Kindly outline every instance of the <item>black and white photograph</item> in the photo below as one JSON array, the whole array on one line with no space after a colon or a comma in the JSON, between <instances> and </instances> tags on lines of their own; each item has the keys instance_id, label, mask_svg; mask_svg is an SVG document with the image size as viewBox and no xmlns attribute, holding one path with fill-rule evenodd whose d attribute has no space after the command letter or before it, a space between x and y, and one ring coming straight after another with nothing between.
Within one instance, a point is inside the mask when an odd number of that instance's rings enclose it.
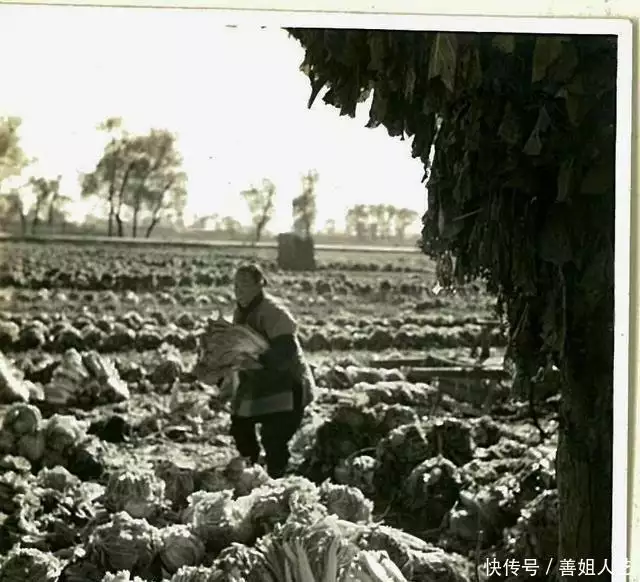
<instances>
[{"instance_id":1,"label":"black and white photograph","mask_svg":"<svg viewBox=\"0 0 640 582\"><path fill-rule=\"evenodd\" d=\"M0 582L440 582L626 580L631 568L627 534L628 486L632 28L626 19L510 18L0 4L3 84L0 93Z\"/></svg>"}]
</instances>

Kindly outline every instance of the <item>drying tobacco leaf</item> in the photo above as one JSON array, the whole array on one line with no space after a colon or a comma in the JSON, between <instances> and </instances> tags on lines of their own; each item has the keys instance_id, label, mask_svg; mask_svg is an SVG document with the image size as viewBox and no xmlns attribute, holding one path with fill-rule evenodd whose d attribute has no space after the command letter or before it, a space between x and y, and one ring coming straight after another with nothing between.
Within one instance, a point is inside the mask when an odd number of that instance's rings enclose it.
<instances>
[{"instance_id":1,"label":"drying tobacco leaf","mask_svg":"<svg viewBox=\"0 0 640 582\"><path fill-rule=\"evenodd\" d=\"M492 42L492 46L502 52L506 54L512 54L515 50L515 35L511 34L498 34L493 37Z\"/></svg>"},{"instance_id":2,"label":"drying tobacco leaf","mask_svg":"<svg viewBox=\"0 0 640 582\"><path fill-rule=\"evenodd\" d=\"M437 33L432 46L432 53L429 61L428 74L428 79L439 77L447 89L452 93L455 89L455 79L457 59L458 43L456 33Z\"/></svg>"},{"instance_id":3,"label":"drying tobacco leaf","mask_svg":"<svg viewBox=\"0 0 640 582\"><path fill-rule=\"evenodd\" d=\"M531 82L536 83L544 80L548 68L561 56L563 49L563 45L566 39L560 36L546 35L541 35L536 38L533 58Z\"/></svg>"}]
</instances>

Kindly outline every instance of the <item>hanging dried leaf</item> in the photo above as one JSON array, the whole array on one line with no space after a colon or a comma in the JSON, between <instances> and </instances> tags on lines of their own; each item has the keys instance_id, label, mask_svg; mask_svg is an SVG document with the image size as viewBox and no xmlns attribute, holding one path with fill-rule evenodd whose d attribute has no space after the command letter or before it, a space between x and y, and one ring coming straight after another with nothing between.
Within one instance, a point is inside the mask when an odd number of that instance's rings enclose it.
<instances>
[{"instance_id":1,"label":"hanging dried leaf","mask_svg":"<svg viewBox=\"0 0 640 582\"><path fill-rule=\"evenodd\" d=\"M611 273L602 276L603 266L589 267L612 239L612 222L603 215L613 208L614 161L603 153L616 137L602 134L602 128L615 123L616 42L593 36L588 42L578 36L518 35L493 34L489 37L471 34L368 32L364 38L341 31L334 32L328 51L322 31L297 31L310 63L307 74L321 77L333 86L377 82L369 127L382 123L391 134L403 130L416 137L413 151L423 162L428 180L429 209L423 224L421 247L428 254L448 248L456 253L456 268L461 275L484 277L489 291L499 294L512 330L519 325L511 356L532 376L549 350L561 350L563 337L570 337L584 352L583 356L598 362L609 324ZM426 127L434 129L421 112L444 120L431 173ZM341 111L353 101L355 94L341 90L333 97ZM341 57L345 42L335 41L339 35L353 43L354 52ZM603 193L600 198L578 204L579 193ZM562 266L573 262L570 275L562 284ZM471 208L479 211L472 219L456 220ZM570 370L576 349L560 363ZM517 324L525 306L531 311L522 325ZM344 66L345 59L354 63L358 45L361 55L355 65ZM464 162L465 153L473 162L467 167ZM592 166L594 160L611 168ZM538 116L534 124L529 121L531 113ZM563 308L569 297L569 315Z\"/></svg>"},{"instance_id":2,"label":"hanging dried leaf","mask_svg":"<svg viewBox=\"0 0 640 582\"><path fill-rule=\"evenodd\" d=\"M581 183L580 192L587 195L600 195L608 193L613 193L615 189L615 168L613 164L600 162L591 167L587 172Z\"/></svg>"},{"instance_id":3,"label":"hanging dried leaf","mask_svg":"<svg viewBox=\"0 0 640 582\"><path fill-rule=\"evenodd\" d=\"M572 258L571 240L567 231L566 217L566 213L561 211L559 207L555 206L550 209L549 213L541 232L538 243L538 254L541 260L559 266L568 263Z\"/></svg>"},{"instance_id":4,"label":"hanging dried leaf","mask_svg":"<svg viewBox=\"0 0 640 582\"><path fill-rule=\"evenodd\" d=\"M584 115L585 111L583 105L583 100L581 96L569 91L565 98L567 113L570 122L575 128L579 125Z\"/></svg>"},{"instance_id":5,"label":"hanging dried leaf","mask_svg":"<svg viewBox=\"0 0 640 582\"><path fill-rule=\"evenodd\" d=\"M368 70L376 72L384 70L384 61L386 53L386 37L385 39L386 32L382 31L370 31L368 34L368 44L370 52L370 59L368 67Z\"/></svg>"},{"instance_id":6,"label":"hanging dried leaf","mask_svg":"<svg viewBox=\"0 0 640 582\"><path fill-rule=\"evenodd\" d=\"M579 63L579 59L577 49L570 39L566 39L562 44L561 54L548 69L547 75L550 80L557 83L563 83L567 82L572 78Z\"/></svg>"},{"instance_id":7,"label":"hanging dried leaf","mask_svg":"<svg viewBox=\"0 0 640 582\"><path fill-rule=\"evenodd\" d=\"M502 121L498 129L498 136L507 143L513 146L519 143L522 138L522 133L519 120L516 114L511 101L506 104Z\"/></svg>"},{"instance_id":8,"label":"hanging dried leaf","mask_svg":"<svg viewBox=\"0 0 640 582\"><path fill-rule=\"evenodd\" d=\"M539 156L543 149L542 138L542 134L549 130L551 123L551 119L544 105L540 109L537 121L532 132L525 145L523 151L526 155L533 156Z\"/></svg>"},{"instance_id":9,"label":"hanging dried leaf","mask_svg":"<svg viewBox=\"0 0 640 582\"><path fill-rule=\"evenodd\" d=\"M506 54L512 54L515 50L515 36L511 34L498 34L493 37L492 42L492 46Z\"/></svg>"},{"instance_id":10,"label":"hanging dried leaf","mask_svg":"<svg viewBox=\"0 0 640 582\"><path fill-rule=\"evenodd\" d=\"M468 162L459 172L453 191L454 198L457 204L461 207L471 198L472 190Z\"/></svg>"},{"instance_id":11,"label":"hanging dried leaf","mask_svg":"<svg viewBox=\"0 0 640 582\"><path fill-rule=\"evenodd\" d=\"M448 223L445 228L442 234L442 238L446 240L454 240L460 233L464 227L464 222L461 220L455 220Z\"/></svg>"},{"instance_id":12,"label":"hanging dried leaf","mask_svg":"<svg viewBox=\"0 0 640 582\"><path fill-rule=\"evenodd\" d=\"M596 303L602 299L602 289L609 285L614 276L613 269L612 253L606 250L602 250L589 258L589 260L586 264L579 283L580 292L581 296L584 300Z\"/></svg>"},{"instance_id":13,"label":"hanging dried leaf","mask_svg":"<svg viewBox=\"0 0 640 582\"><path fill-rule=\"evenodd\" d=\"M440 207L439 205L438 212L438 231L441 236L444 234L446 227L446 219L444 210L441 205Z\"/></svg>"},{"instance_id":14,"label":"hanging dried leaf","mask_svg":"<svg viewBox=\"0 0 640 582\"><path fill-rule=\"evenodd\" d=\"M483 79L482 67L481 63L480 54L476 46L468 46L461 54L457 66L457 74L456 87L458 91L462 91L468 93L477 89L482 85Z\"/></svg>"},{"instance_id":15,"label":"hanging dried leaf","mask_svg":"<svg viewBox=\"0 0 640 582\"><path fill-rule=\"evenodd\" d=\"M536 40L533 57L532 76L532 84L541 81L545 76L549 67L561 56L565 40L563 37L548 35L539 35Z\"/></svg>"},{"instance_id":16,"label":"hanging dried leaf","mask_svg":"<svg viewBox=\"0 0 640 582\"><path fill-rule=\"evenodd\" d=\"M580 75L576 75L572 81L572 82L567 85L567 88L569 92L575 95L579 95L584 96L589 92L585 88L585 83L583 77Z\"/></svg>"},{"instance_id":17,"label":"hanging dried leaf","mask_svg":"<svg viewBox=\"0 0 640 582\"><path fill-rule=\"evenodd\" d=\"M378 87L373 90L373 98L370 113L370 119L372 123L378 124L383 122L387 114L387 109L388 101L386 96L383 91Z\"/></svg>"},{"instance_id":18,"label":"hanging dried leaf","mask_svg":"<svg viewBox=\"0 0 640 582\"><path fill-rule=\"evenodd\" d=\"M415 68L410 63L407 67L405 75L405 84L404 95L408 102L413 101L413 97L417 78Z\"/></svg>"},{"instance_id":19,"label":"hanging dried leaf","mask_svg":"<svg viewBox=\"0 0 640 582\"><path fill-rule=\"evenodd\" d=\"M427 78L431 79L439 77L447 89L452 93L455 91L455 78L457 62L458 41L456 33L437 33L432 46Z\"/></svg>"},{"instance_id":20,"label":"hanging dried leaf","mask_svg":"<svg viewBox=\"0 0 640 582\"><path fill-rule=\"evenodd\" d=\"M557 189L558 189L557 198L557 202L563 202L569 199L570 193L572 186L574 170L574 159L572 158L563 162L560 167L558 174L558 178Z\"/></svg>"},{"instance_id":21,"label":"hanging dried leaf","mask_svg":"<svg viewBox=\"0 0 640 582\"><path fill-rule=\"evenodd\" d=\"M324 82L318 78L312 78L310 82L311 84L311 93L307 104L307 108L311 109L318 95L324 86Z\"/></svg>"},{"instance_id":22,"label":"hanging dried leaf","mask_svg":"<svg viewBox=\"0 0 640 582\"><path fill-rule=\"evenodd\" d=\"M540 136L540 133L536 126L532 132L525 145L522 152L529 156L538 156L541 154L543 146Z\"/></svg>"},{"instance_id":23,"label":"hanging dried leaf","mask_svg":"<svg viewBox=\"0 0 640 582\"><path fill-rule=\"evenodd\" d=\"M536 125L541 134L545 132L550 128L552 122L551 118L548 113L547 108L543 105L540 109Z\"/></svg>"}]
</instances>

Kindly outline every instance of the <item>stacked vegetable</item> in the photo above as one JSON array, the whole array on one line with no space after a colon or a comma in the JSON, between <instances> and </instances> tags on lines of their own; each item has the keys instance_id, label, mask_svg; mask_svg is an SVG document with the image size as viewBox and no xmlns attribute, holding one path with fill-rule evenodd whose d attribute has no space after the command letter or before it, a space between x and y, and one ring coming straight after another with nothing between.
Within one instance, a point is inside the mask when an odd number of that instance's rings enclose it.
<instances>
[{"instance_id":1,"label":"stacked vegetable","mask_svg":"<svg viewBox=\"0 0 640 582\"><path fill-rule=\"evenodd\" d=\"M87 406L127 400L130 395L126 382L122 381L114 365L108 360L93 350L82 354L74 349L69 349L64 354L60 363L53 373L52 381L45 391L45 400L51 404L64 406L73 405Z\"/></svg>"},{"instance_id":2,"label":"stacked vegetable","mask_svg":"<svg viewBox=\"0 0 640 582\"><path fill-rule=\"evenodd\" d=\"M209 321L207 328L200 338L200 348L197 362L193 370L194 375L200 380L212 384L216 384L221 380L230 376L237 371L242 359L249 358L257 359L268 347L267 342L261 336L246 325L235 325L220 317Z\"/></svg>"},{"instance_id":3,"label":"stacked vegetable","mask_svg":"<svg viewBox=\"0 0 640 582\"><path fill-rule=\"evenodd\" d=\"M40 409L33 405L19 403L12 406L6 413L0 428L0 453L7 454L19 454L35 465L42 464L49 467L60 465L65 466L73 453L82 443L86 435L86 426L79 422L74 416L55 414L45 421L42 417Z\"/></svg>"}]
</instances>

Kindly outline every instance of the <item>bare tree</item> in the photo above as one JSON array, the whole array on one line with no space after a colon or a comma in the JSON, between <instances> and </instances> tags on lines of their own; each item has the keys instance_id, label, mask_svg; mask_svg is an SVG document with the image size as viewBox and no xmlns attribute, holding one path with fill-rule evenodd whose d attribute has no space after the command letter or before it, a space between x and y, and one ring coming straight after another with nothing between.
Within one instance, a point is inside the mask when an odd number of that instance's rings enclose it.
<instances>
[{"instance_id":1,"label":"bare tree","mask_svg":"<svg viewBox=\"0 0 640 582\"><path fill-rule=\"evenodd\" d=\"M260 241L264 229L272 218L275 208L275 204L276 186L269 180L264 178L261 189L254 186L241 192L242 197L247 201L251 215L254 228L254 239L256 243Z\"/></svg>"},{"instance_id":2,"label":"bare tree","mask_svg":"<svg viewBox=\"0 0 640 582\"><path fill-rule=\"evenodd\" d=\"M103 154L94 171L81 176L82 197L106 197L109 209L108 220L108 236L112 236L114 222L118 223L120 236L123 236L120 216L119 212L122 205L123 192L128 176L125 169L124 176L121 161L121 151L123 143L126 138L126 133L123 129L123 120L118 117L110 117L98 126L98 130L108 134L110 139L104 150Z\"/></svg>"},{"instance_id":3,"label":"bare tree","mask_svg":"<svg viewBox=\"0 0 640 582\"><path fill-rule=\"evenodd\" d=\"M49 179L42 177L31 177L28 182L35 194L36 198L33 213L31 227L31 232L35 234L39 225L42 211L45 207L48 207L48 226L52 225L56 205L60 203L60 189L61 175L54 179Z\"/></svg>"},{"instance_id":4,"label":"bare tree","mask_svg":"<svg viewBox=\"0 0 640 582\"><path fill-rule=\"evenodd\" d=\"M145 234L147 239L161 219L171 218L180 221L186 202L186 175L182 170L182 158L176 147L176 136L167 130L153 129L146 135L131 135L121 129L122 123L119 118L109 118L99 128L110 133L111 137L95 170L83 177L83 196L106 197L109 206L108 235L113 235L113 225L115 221L118 236L124 236L124 210L129 210L132 217L131 233L134 238L138 236L141 216L149 216Z\"/></svg>"},{"instance_id":5,"label":"bare tree","mask_svg":"<svg viewBox=\"0 0 640 582\"><path fill-rule=\"evenodd\" d=\"M312 170L302 177L302 193L292 201L292 207L294 223L293 226L296 233L307 238L311 237L313 227L315 223L317 211L316 202L316 187L319 177L317 171Z\"/></svg>"}]
</instances>

